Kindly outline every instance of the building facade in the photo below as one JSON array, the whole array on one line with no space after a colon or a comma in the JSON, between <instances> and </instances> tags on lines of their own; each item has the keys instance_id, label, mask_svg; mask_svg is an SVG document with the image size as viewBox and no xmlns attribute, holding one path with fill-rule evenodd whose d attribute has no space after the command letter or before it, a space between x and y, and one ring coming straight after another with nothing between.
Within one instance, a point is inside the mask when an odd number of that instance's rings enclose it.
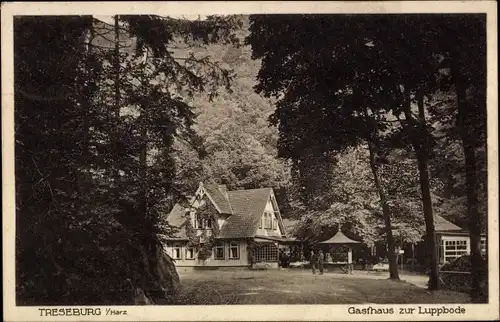
<instances>
[{"instance_id":1,"label":"building facade","mask_svg":"<svg viewBox=\"0 0 500 322\"><path fill-rule=\"evenodd\" d=\"M170 225L175 227L177 231L174 236L169 238L165 251L174 259L177 268L245 267L264 262L268 267L277 267L279 247L289 241L286 237L280 212L272 188L268 188L228 191L226 186L200 183L195 195L186 205L176 204L166 219Z\"/></svg>"}]
</instances>

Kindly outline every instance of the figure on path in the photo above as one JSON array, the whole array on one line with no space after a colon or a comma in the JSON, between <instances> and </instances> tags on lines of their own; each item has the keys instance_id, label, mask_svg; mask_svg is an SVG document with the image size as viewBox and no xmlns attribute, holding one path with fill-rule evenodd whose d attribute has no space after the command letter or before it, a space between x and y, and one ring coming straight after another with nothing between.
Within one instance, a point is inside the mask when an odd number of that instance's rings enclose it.
<instances>
[{"instance_id":1,"label":"figure on path","mask_svg":"<svg viewBox=\"0 0 500 322\"><path fill-rule=\"evenodd\" d=\"M317 255L313 252L315 251L311 251L310 256L310 262L312 270L312 272L314 275L316 271L317 259Z\"/></svg>"},{"instance_id":2,"label":"figure on path","mask_svg":"<svg viewBox=\"0 0 500 322\"><path fill-rule=\"evenodd\" d=\"M319 250L318 258L318 262L319 274L322 275L323 275L324 258L324 254L322 250Z\"/></svg>"},{"instance_id":3,"label":"figure on path","mask_svg":"<svg viewBox=\"0 0 500 322\"><path fill-rule=\"evenodd\" d=\"M283 249L279 250L279 258L278 256L279 262L279 268L284 268L285 265L284 256L285 255L283 250L281 250Z\"/></svg>"}]
</instances>

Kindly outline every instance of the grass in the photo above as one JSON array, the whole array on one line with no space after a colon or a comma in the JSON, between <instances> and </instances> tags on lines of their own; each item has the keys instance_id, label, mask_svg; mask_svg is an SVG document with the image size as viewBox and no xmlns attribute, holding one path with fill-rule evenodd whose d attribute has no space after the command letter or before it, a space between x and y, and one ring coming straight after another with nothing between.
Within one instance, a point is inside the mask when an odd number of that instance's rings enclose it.
<instances>
[{"instance_id":1,"label":"grass","mask_svg":"<svg viewBox=\"0 0 500 322\"><path fill-rule=\"evenodd\" d=\"M213 305L236 304L387 304L432 303L440 304L451 303L470 303L468 294L442 290L433 292L404 281L393 281L385 279L384 276L356 275L345 275L330 273L322 275L312 275L311 271L295 270L272 270L262 271L240 270L215 270L213 271L200 271L180 272L182 291L178 304L185 305Z\"/></svg>"}]
</instances>

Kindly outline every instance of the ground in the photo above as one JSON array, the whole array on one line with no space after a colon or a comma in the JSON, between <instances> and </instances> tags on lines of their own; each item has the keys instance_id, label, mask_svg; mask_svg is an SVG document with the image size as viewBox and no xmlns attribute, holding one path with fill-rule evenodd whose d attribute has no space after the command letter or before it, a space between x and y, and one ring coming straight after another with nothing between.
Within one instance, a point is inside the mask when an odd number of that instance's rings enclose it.
<instances>
[{"instance_id":1,"label":"ground","mask_svg":"<svg viewBox=\"0 0 500 322\"><path fill-rule=\"evenodd\" d=\"M406 281L395 281L387 280L387 273L377 273L356 272L352 275L329 273L322 275L314 275L308 270L263 270L259 271L249 270L197 270L179 272L182 288L182 294L179 304L198 304L202 305L217 304L389 304L420 303L470 303L468 294L446 291L440 291L430 292L425 289L426 276L406 275L401 275L401 279Z\"/></svg>"}]
</instances>

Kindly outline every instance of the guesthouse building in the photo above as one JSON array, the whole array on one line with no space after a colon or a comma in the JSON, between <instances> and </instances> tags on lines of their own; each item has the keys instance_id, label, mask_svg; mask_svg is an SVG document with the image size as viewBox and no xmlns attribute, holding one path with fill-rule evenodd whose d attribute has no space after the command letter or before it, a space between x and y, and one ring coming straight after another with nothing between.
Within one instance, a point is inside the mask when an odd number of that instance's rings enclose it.
<instances>
[{"instance_id":1,"label":"guesthouse building","mask_svg":"<svg viewBox=\"0 0 500 322\"><path fill-rule=\"evenodd\" d=\"M260 263L265 263L267 267L278 267L278 249L292 241L286 237L282 219L274 193L272 188L265 188L229 191L225 185L205 184L201 182L194 196L187 204L176 203L167 218L168 223L176 229L174 236L169 237L165 251L174 259L177 269L184 268L247 267Z\"/></svg>"}]
</instances>

